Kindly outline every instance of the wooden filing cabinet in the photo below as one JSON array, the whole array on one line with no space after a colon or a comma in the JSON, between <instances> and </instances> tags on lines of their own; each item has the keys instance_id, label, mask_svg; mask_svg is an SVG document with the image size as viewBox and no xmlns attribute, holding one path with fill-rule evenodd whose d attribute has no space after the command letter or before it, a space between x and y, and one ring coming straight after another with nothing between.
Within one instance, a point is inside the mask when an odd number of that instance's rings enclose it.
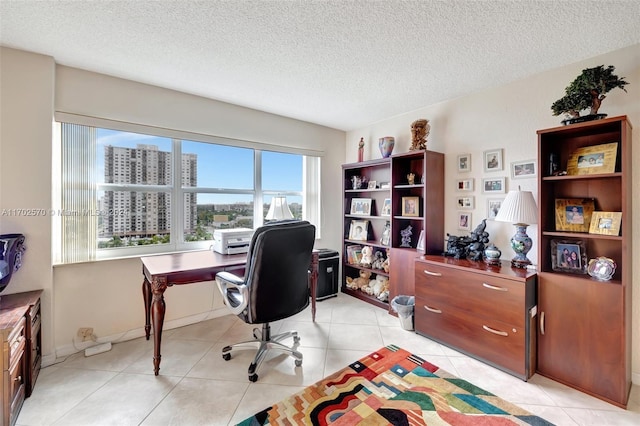
<instances>
[{"instance_id":1,"label":"wooden filing cabinet","mask_svg":"<svg viewBox=\"0 0 640 426\"><path fill-rule=\"evenodd\" d=\"M38 374L41 366L41 311L40 298L42 290L0 296L0 336L2 344L0 358L0 368L2 372L2 400L0 406L0 421L3 426L14 425L25 398L31 395Z\"/></svg>"},{"instance_id":2,"label":"wooden filing cabinet","mask_svg":"<svg viewBox=\"0 0 640 426\"><path fill-rule=\"evenodd\" d=\"M527 381L535 372L536 340L535 318L536 314L536 273L523 269L511 268L510 262L503 261L501 266L491 266L481 262L426 255L417 259L415 265L415 328L416 332L480 360Z\"/></svg>"}]
</instances>

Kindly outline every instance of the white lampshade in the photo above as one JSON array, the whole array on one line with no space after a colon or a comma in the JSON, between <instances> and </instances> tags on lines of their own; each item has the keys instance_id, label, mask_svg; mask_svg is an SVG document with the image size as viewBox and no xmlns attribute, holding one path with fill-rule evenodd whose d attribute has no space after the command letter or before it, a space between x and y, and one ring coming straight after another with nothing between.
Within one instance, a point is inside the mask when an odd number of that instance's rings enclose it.
<instances>
[{"instance_id":1,"label":"white lampshade","mask_svg":"<svg viewBox=\"0 0 640 426\"><path fill-rule=\"evenodd\" d=\"M280 220L293 219L294 217L289 208L285 196L276 196L272 198L270 206L267 214L265 218L267 220Z\"/></svg>"},{"instance_id":2,"label":"white lampshade","mask_svg":"<svg viewBox=\"0 0 640 426\"><path fill-rule=\"evenodd\" d=\"M538 215L536 202L531 191L522 191L519 189L517 190L509 191L508 195L502 203L498 212L495 218L496 221L508 222L514 224L536 224Z\"/></svg>"}]
</instances>

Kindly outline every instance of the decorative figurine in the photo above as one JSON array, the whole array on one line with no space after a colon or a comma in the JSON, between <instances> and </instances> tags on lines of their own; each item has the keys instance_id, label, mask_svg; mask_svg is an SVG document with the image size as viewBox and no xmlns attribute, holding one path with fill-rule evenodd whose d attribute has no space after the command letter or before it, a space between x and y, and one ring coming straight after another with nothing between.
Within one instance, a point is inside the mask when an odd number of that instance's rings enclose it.
<instances>
[{"instance_id":1,"label":"decorative figurine","mask_svg":"<svg viewBox=\"0 0 640 426\"><path fill-rule=\"evenodd\" d=\"M587 271L589 275L599 281L609 281L613 276L615 272L616 268L616 264L612 259L602 256L589 260Z\"/></svg>"},{"instance_id":2,"label":"decorative figurine","mask_svg":"<svg viewBox=\"0 0 640 426\"><path fill-rule=\"evenodd\" d=\"M427 137L430 132L430 126L427 119L418 119L411 124L412 142L410 150L426 150Z\"/></svg>"},{"instance_id":3,"label":"decorative figurine","mask_svg":"<svg viewBox=\"0 0 640 426\"><path fill-rule=\"evenodd\" d=\"M353 176L351 177L352 189L355 189L353 190L360 189L360 188L362 184L362 178L359 176Z\"/></svg>"},{"instance_id":4,"label":"decorative figurine","mask_svg":"<svg viewBox=\"0 0 640 426\"><path fill-rule=\"evenodd\" d=\"M493 243L489 243L485 248L484 253L484 260L486 264L493 265L500 265L501 263L500 256L501 258L501 251Z\"/></svg>"},{"instance_id":5,"label":"decorative figurine","mask_svg":"<svg viewBox=\"0 0 640 426\"><path fill-rule=\"evenodd\" d=\"M413 173L409 173L408 175L407 173L407 177L408 183L409 185L413 185L415 181L415 174Z\"/></svg>"},{"instance_id":6,"label":"decorative figurine","mask_svg":"<svg viewBox=\"0 0 640 426\"><path fill-rule=\"evenodd\" d=\"M358 162L362 162L363 161L364 153L364 147L365 143L363 137L361 137L361 138L358 145Z\"/></svg>"},{"instance_id":7,"label":"decorative figurine","mask_svg":"<svg viewBox=\"0 0 640 426\"><path fill-rule=\"evenodd\" d=\"M408 224L407 228L404 229L400 231L401 237L401 242L400 247L406 247L411 248L411 244L412 226Z\"/></svg>"},{"instance_id":8,"label":"decorative figurine","mask_svg":"<svg viewBox=\"0 0 640 426\"><path fill-rule=\"evenodd\" d=\"M489 234L485 231L486 225L486 219L483 219L481 223L476 227L469 237L463 237L447 234L447 242L446 251L442 254L445 256L451 256L457 259L469 258L471 260L481 260L484 251L485 245L489 240Z\"/></svg>"}]
</instances>

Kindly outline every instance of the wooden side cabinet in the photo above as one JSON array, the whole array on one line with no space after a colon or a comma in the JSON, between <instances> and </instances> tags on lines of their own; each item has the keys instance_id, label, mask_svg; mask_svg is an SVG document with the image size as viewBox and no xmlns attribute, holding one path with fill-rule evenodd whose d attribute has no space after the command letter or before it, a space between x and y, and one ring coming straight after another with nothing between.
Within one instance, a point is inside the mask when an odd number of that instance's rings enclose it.
<instances>
[{"instance_id":1,"label":"wooden side cabinet","mask_svg":"<svg viewBox=\"0 0 640 426\"><path fill-rule=\"evenodd\" d=\"M536 340L535 322L536 312L536 273L525 269L512 268L509 261L503 261L501 266L490 266L483 262L427 255L415 260L416 303L415 308L415 328L418 333L462 352L524 380L532 376L535 370Z\"/></svg>"},{"instance_id":2,"label":"wooden side cabinet","mask_svg":"<svg viewBox=\"0 0 640 426\"><path fill-rule=\"evenodd\" d=\"M0 296L0 334L2 341L2 352L0 358L0 365L2 372L2 400L0 406L0 417L2 425L9 426L15 424L19 412L26 397L30 396L41 366L41 310L40 299L42 290Z\"/></svg>"}]
</instances>

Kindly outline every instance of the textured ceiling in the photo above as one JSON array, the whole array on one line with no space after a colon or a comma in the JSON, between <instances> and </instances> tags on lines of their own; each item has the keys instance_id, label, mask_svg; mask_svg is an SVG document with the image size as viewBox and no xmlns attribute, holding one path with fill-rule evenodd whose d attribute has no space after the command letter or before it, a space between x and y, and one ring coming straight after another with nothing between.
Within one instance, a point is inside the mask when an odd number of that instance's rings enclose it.
<instances>
[{"instance_id":1,"label":"textured ceiling","mask_svg":"<svg viewBox=\"0 0 640 426\"><path fill-rule=\"evenodd\" d=\"M515 80L640 42L640 2L636 0L498 1L396 1L175 1L0 1L0 45L54 56L57 63L190 93L344 130L356 129L382 119Z\"/></svg>"}]
</instances>

